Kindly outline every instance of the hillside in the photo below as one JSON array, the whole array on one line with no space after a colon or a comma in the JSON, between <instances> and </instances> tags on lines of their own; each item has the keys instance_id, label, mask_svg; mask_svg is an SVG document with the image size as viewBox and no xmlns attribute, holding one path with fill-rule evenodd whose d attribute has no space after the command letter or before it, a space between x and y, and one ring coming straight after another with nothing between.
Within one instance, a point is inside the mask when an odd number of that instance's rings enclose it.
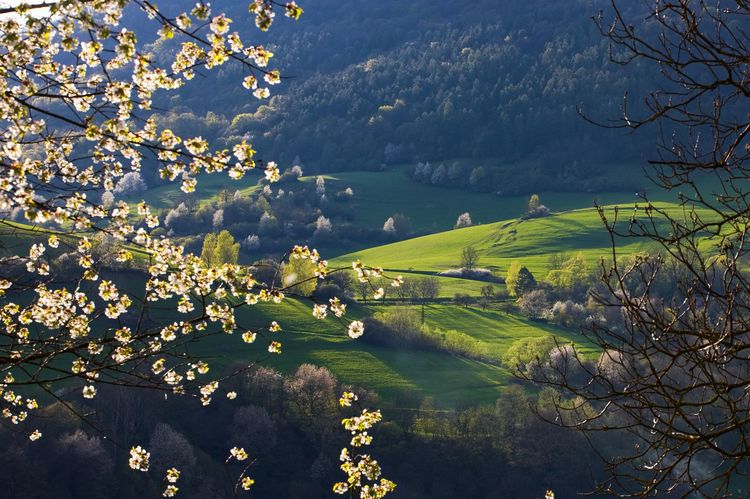
<instances>
[{"instance_id":1,"label":"hillside","mask_svg":"<svg viewBox=\"0 0 750 499\"><path fill-rule=\"evenodd\" d=\"M430 397L440 407L455 407L492 402L507 385L511 376L508 368L437 351L388 347L347 338L342 324L333 320L317 321L311 316L310 303L291 299L277 309L258 306L243 309L239 319L244 324L258 324L278 319L285 331L279 338L284 343L283 356L269 356L262 345L244 346L238 336L235 343L210 340L201 346L201 351L220 360L218 364L227 366L237 361L257 360L289 373L304 362L327 366L343 382L366 386L393 400L401 400L408 404L421 397ZM553 214L549 217L529 220L509 219L462 229L450 230L355 252L333 259L332 265L347 267L356 259L402 274L409 280L457 267L462 248L472 245L479 251L481 265L502 276L512 260L519 260L537 276L545 276L551 254L582 252L590 268L609 251L609 240L596 211L589 207ZM532 321L519 314L492 308L485 310L476 305L464 307L446 301L460 293L477 297L484 282L440 276L440 303L429 303L426 308L426 323L429 327L460 332L480 342L495 361L518 341L552 335L564 342L574 342L585 355L596 355L576 329ZM440 187L420 187L410 199L412 210L399 189L409 188L408 178L398 181L399 169L389 173L361 172L335 174L327 177L330 184L353 186L361 197L352 202L351 213L363 223L369 216L373 222L391 210L404 208L418 223L428 223L431 214L443 227L450 224L456 207L467 201L478 216L491 217L494 212L512 216L523 204L523 198L501 199L488 195L466 197L458 190L443 189L439 197L429 196ZM369 299L364 304L350 306L351 318L361 318L389 307ZM583 199L583 194L544 195L545 202L558 206L573 205ZM394 195L390 206L367 209L369 196L380 196L390 190ZM23 253L30 240L17 239L11 232L2 237L14 251ZM202 203L218 195L219 185L207 181L199 192ZM647 249L642 243L624 243L618 248L621 255ZM144 193L154 202L171 196L163 188ZM676 204L660 203L676 215L680 209ZM491 206L484 204L485 196L499 202ZM373 177L389 179L389 182L371 183ZM254 189L254 184L248 182L244 189ZM613 193L607 196L615 199L623 194ZM302 177L302 182L311 182L311 177ZM22 224L6 225L9 230Z\"/></svg>"},{"instance_id":2,"label":"hillside","mask_svg":"<svg viewBox=\"0 0 750 499\"><path fill-rule=\"evenodd\" d=\"M602 120L618 116L624 90L639 94L653 76L641 70L626 72L608 61L607 46L589 18L609 5L604 0L577 0L572 4L514 0L501 2L485 0L463 4L460 9L427 0L406 3L395 0L342 2L323 0L307 7L303 22L294 25L280 20L269 35L250 30L246 10L225 0L214 3L234 18L238 28L272 49L276 55L272 62L288 76L269 100L259 101L236 83L237 74L229 69L190 84L161 104L160 123L175 130L203 136L225 148L249 136L262 157L290 167L298 157L310 173L372 169L405 162L457 160L468 170L455 178L434 178L435 182L479 192L502 191L507 194L527 194L534 191L638 189L638 180L621 173L644 158L643 150L650 143L637 134L626 135L590 125L578 115L577 107ZM163 39L152 46L156 58L166 58L175 48ZM148 185L159 182L154 170ZM202 90L212 88L210 99Z\"/></svg>"},{"instance_id":3,"label":"hillside","mask_svg":"<svg viewBox=\"0 0 750 499\"><path fill-rule=\"evenodd\" d=\"M349 171L323 174L329 195L352 187L354 195L343 210L333 211L333 216L361 229L380 229L388 218L397 213L407 215L413 231L420 234L450 230L461 213L469 212L475 223L485 223L518 217L525 210L528 199L526 195L501 195L471 192L447 185L425 185L414 180L410 174L415 165L404 164L390 167L381 171ZM538 191L542 202L554 211L566 211L579 208L589 208L596 202L602 204L624 203L634 199L633 191L622 190L595 192L581 190L568 192ZM252 172L239 180L231 180L224 174L199 175L196 192L192 196L200 206L217 200L224 189L232 193L238 191L245 198L258 190L259 173ZM173 208L186 198L177 182L152 187L144 192L127 196L126 200L132 204L144 200L155 208L166 210ZM314 184L317 176L307 175L299 178L299 191ZM645 182L640 166L631 165L630 176ZM323 213L332 209L322 206ZM238 233L236 237L240 238L247 235ZM278 192L278 187L272 186L273 191ZM283 186L287 190L295 187Z\"/></svg>"},{"instance_id":4,"label":"hillside","mask_svg":"<svg viewBox=\"0 0 750 499\"><path fill-rule=\"evenodd\" d=\"M491 269L502 274L513 260L519 260L534 273L544 275L551 254L582 252L590 266L611 253L610 241L595 208L584 208L553 214L549 217L526 220L515 219L448 231L398 242L345 255L334 260L336 264L359 259L366 263L380 266L391 271L410 271L437 272L457 267L463 247L472 246L479 252L481 266ZM643 242L621 240L618 245L618 255L624 255L647 249ZM658 206L667 208L672 215L677 216L683 211L677 204L657 203ZM614 206L608 206L604 208L611 216ZM628 213L628 206L621 207L623 214Z\"/></svg>"},{"instance_id":5,"label":"hillside","mask_svg":"<svg viewBox=\"0 0 750 499\"><path fill-rule=\"evenodd\" d=\"M448 186L425 185L416 182L408 175L414 165L399 165L378 172L352 171L324 174L325 181L337 189L353 187L355 195L350 203L351 207L348 212L352 222L362 227L380 228L388 217L400 212L408 217L415 232L438 232L451 229L460 213L469 212L474 223L485 223L518 217L525 210L529 197L525 195L498 195L487 193L474 193ZM595 201L602 204L612 204L633 199L633 192L611 191L596 193L581 191L562 192L539 191L542 202L555 211L562 211L592 207ZM641 178L640 168L633 166L631 176ZM302 177L302 181L312 181L313 177Z\"/></svg>"},{"instance_id":6,"label":"hillside","mask_svg":"<svg viewBox=\"0 0 750 499\"><path fill-rule=\"evenodd\" d=\"M290 374L302 363L322 365L331 370L341 381L373 389L383 397L407 406L417 403L423 397L430 397L438 407L463 407L493 402L508 385L511 375L509 368L497 365L498 357L518 340L554 335L562 341L583 345L583 338L573 330L532 322L522 316L494 310L481 310L477 307L465 308L449 303L434 303L427 306L427 325L462 332L485 344L494 360L492 364L457 356L447 352L379 346L360 339L355 341L346 336L344 323L330 318L320 322L312 317L310 301L289 299L280 305L261 305L240 308L237 319L246 328L277 320L283 329L277 338L283 345L283 354L279 356L268 355L263 339L252 345L246 345L239 336L209 338L195 345L198 353L213 358L216 367L227 367L237 362L259 362ZM0 238L10 250L23 255L35 238L31 227L20 224L3 225ZM482 281L442 277L440 298L447 299L460 292L478 297ZM388 308L370 300L362 305L350 305L348 319L358 319ZM137 293L142 287L136 273L120 275L125 288ZM12 232L17 227L26 229L22 239ZM422 277L417 274L406 274L407 278ZM584 345L582 352L590 352Z\"/></svg>"}]
</instances>

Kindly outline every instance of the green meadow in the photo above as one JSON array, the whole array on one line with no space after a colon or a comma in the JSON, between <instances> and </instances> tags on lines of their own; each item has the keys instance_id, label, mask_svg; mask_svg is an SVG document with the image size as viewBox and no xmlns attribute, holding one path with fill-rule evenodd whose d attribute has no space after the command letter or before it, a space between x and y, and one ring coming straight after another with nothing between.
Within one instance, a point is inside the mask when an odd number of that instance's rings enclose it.
<instances>
[{"instance_id":1,"label":"green meadow","mask_svg":"<svg viewBox=\"0 0 750 499\"><path fill-rule=\"evenodd\" d=\"M451 229L461 213L469 212L475 224L483 224L517 217L525 211L529 196L501 196L491 193L479 193L445 187L424 185L414 181L408 176L408 166L398 166L386 171L352 171L325 175L327 190L332 193L350 186L354 191L354 197L351 202L353 222L366 227L380 227L392 214L401 213L408 216L414 230L422 232L437 232ZM541 202L555 212L594 206L595 203L609 204L635 201L635 192L613 192L598 194L579 192L539 192ZM307 182L314 181L313 176L299 179Z\"/></svg>"},{"instance_id":2,"label":"green meadow","mask_svg":"<svg viewBox=\"0 0 750 499\"><path fill-rule=\"evenodd\" d=\"M491 269L501 275L505 272L512 261L518 260L534 274L540 276L545 275L550 255L562 253L572 254L581 252L590 265L596 265L603 257L611 259L612 253L610 238L596 209L584 208L530 220L515 219L442 232L355 252L333 259L334 264L341 264L358 259L369 265L379 266L394 272L438 272L458 267L463 247L472 246L480 253L479 266ZM641 240L622 238L617 241L617 255L621 256L649 249L649 245ZM634 211L632 205L620 207L620 225L625 227ZM672 216L682 216L682 208L675 204L657 202L657 206L667 209ZM609 220L614 214L614 206L609 206L604 209Z\"/></svg>"},{"instance_id":3,"label":"green meadow","mask_svg":"<svg viewBox=\"0 0 750 499\"><path fill-rule=\"evenodd\" d=\"M237 318L240 327L256 327L268 324L272 320L277 320L282 327L282 332L266 333L250 345L244 343L239 334L209 338L200 344L201 353L212 358L218 367L226 367L236 363L258 362L291 373L303 362L326 366L343 382L367 387L386 397L397 397L406 393L412 396L424 396L433 398L436 404L445 407L465 406L480 403L491 403L507 383L511 373L499 366L438 352L408 349L393 349L370 344L363 340L352 340L346 335L346 323L331 317L320 321L312 317L310 302L290 298L279 305L264 304L240 308ZM282 355L269 354L264 350L271 339L282 342ZM355 319L370 311L357 305L349 307L347 318ZM540 331L533 335L546 334Z\"/></svg>"},{"instance_id":4,"label":"green meadow","mask_svg":"<svg viewBox=\"0 0 750 499\"><path fill-rule=\"evenodd\" d=\"M258 187L257 183L260 177L260 173L250 172L241 179L237 180L230 179L226 173L202 174L197 176L197 183L194 195L200 205L218 200L220 192L224 190L239 191L244 195L248 195L255 191ZM144 192L131 195L124 198L129 204L135 204L144 201L150 206L157 209L172 209L187 195L180 188L180 181L178 179L170 183L150 188Z\"/></svg>"},{"instance_id":5,"label":"green meadow","mask_svg":"<svg viewBox=\"0 0 750 499\"><path fill-rule=\"evenodd\" d=\"M262 305L243 308L238 315L238 324L246 326L260 326L276 319L284 329L280 332L259 337L253 345L244 344L238 334L207 340L202 353L215 357L217 365L227 366L237 362L257 362L277 368L284 372L293 372L302 362L326 366L343 382L367 387L386 397L396 397L406 392L412 395L431 397L440 407L453 407L492 402L507 384L511 376L509 371L501 366L460 357L443 352L409 349L387 348L348 338L345 324L332 318L317 320L312 318L310 303L290 298L280 305ZM574 343L584 356L593 356L597 353L578 332L542 323L531 322L523 317L494 310L483 310L477 307L464 308L451 304L429 304L426 310L426 322L429 326L460 331L484 343L493 357L498 358L517 340L553 335L562 343ZM350 319L361 318L363 314L386 309L387 304L365 307L353 306L347 315ZM270 355L264 348L271 339L282 342L282 355Z\"/></svg>"},{"instance_id":6,"label":"green meadow","mask_svg":"<svg viewBox=\"0 0 750 499\"><path fill-rule=\"evenodd\" d=\"M528 220L517 219L525 207L526 197L503 197L421 185L410 180L404 167L384 172L351 172L326 176L328 193L352 186L355 192L350 211L355 222L378 227L389 216L399 211L410 217L415 230L442 232L358 251L331 260L332 266L349 268L353 260L360 259L368 265L384 267L388 276L402 274L406 279L426 276L459 266L461 252L465 246L473 246L479 251L480 265L502 276L510 263L518 259L538 277L544 277L551 254L581 252L592 267L603 257L611 257L610 241L598 212L591 207L595 196L581 193L540 194L542 201L554 211L550 217ZM456 407L493 402L512 377L506 368L437 351L382 347L347 337L345 322L329 318L321 322L312 318L311 303L290 298L280 305L260 305L241 308L237 318L240 328L258 328L275 320L282 324L282 332L259 338L253 346L243 343L239 334L209 338L194 347L210 357L218 367L257 361L289 373L305 361L329 368L342 382L369 387L385 397L431 397L439 407ZM596 352L578 332L493 309L484 310L476 306L465 308L443 300L426 306L426 324L432 328L460 331L483 343L494 360L498 358L518 340L552 335L564 343L574 343L585 356L596 356ZM203 203L216 199L222 189L238 189L246 195L257 188L255 174L236 183L219 174L200 178L196 197ZM478 296L485 282L441 276L439 298L448 299L459 293ZM155 188L136 196L159 208L171 208L182 195L177 184ZM2 237L6 245L28 246L35 237L24 224L6 224ZM348 319L360 319L394 304L395 293L389 288L389 306L371 301L349 306ZM625 202L619 217L626 224L633 211L632 198L623 192L598 196L597 202ZM619 256L648 249L641 241L618 240ZM452 230L457 215L468 210L477 226ZM283 355L268 354L266 347L271 338L283 342ZM658 205L677 217L683 208L663 201ZM604 209L610 220L614 209L611 205ZM302 177L303 182L313 181L314 177ZM503 284L492 284L498 291Z\"/></svg>"},{"instance_id":7,"label":"green meadow","mask_svg":"<svg viewBox=\"0 0 750 499\"><path fill-rule=\"evenodd\" d=\"M529 196L502 196L492 193L480 193L446 187L426 185L413 181L409 176L410 165L398 165L383 171L352 171L322 175L326 181L326 191L330 196L350 186L354 192L354 198L349 202L351 221L359 226L371 228L381 227L387 218L399 212L408 216L415 231L423 233L444 231L452 228L460 214L469 211L475 224L483 224L516 217L525 211ZM634 192L612 192L600 193L576 192L539 192L541 202L556 212L589 207L600 204L628 203L637 200ZM246 196L257 190L261 172L252 171L236 182L223 173L198 175L195 197L202 204L217 200L221 190L239 191ZM154 187L126 198L129 203L135 203L145 200L149 205L158 209L172 209L185 195L180 189L180 182L177 180L168 184ZM316 175L300 177L301 182L315 182ZM634 175L643 175L636 166Z\"/></svg>"}]
</instances>

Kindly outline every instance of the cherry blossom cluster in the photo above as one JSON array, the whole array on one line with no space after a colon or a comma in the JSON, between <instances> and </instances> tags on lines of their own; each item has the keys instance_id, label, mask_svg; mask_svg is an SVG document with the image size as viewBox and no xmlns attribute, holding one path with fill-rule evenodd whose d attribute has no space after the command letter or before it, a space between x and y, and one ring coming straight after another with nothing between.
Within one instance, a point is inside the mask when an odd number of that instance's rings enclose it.
<instances>
[{"instance_id":1,"label":"cherry blossom cluster","mask_svg":"<svg viewBox=\"0 0 750 499\"><path fill-rule=\"evenodd\" d=\"M368 454L359 453L352 455L348 447L344 447L340 454L341 468L347 476L347 481L334 484L333 491L337 494L344 494L349 493L353 497L359 497L363 499L372 499L381 498L395 490L396 484L391 481L381 477L381 469L377 461ZM352 436L350 444L354 450L372 444L372 436L368 434L368 430L381 421L382 417L380 411L370 411L364 408L359 416L342 419L342 425ZM357 397L353 392L344 392L339 400L341 407L350 407Z\"/></svg>"},{"instance_id":2,"label":"cherry blossom cluster","mask_svg":"<svg viewBox=\"0 0 750 499\"><path fill-rule=\"evenodd\" d=\"M41 9L19 4L13 15L0 18L0 225L26 234L28 243L17 257L0 263L0 317L3 339L0 345L0 416L14 424L23 423L39 403L19 392L33 383L54 386L51 395L83 404L97 396L101 382L152 388L179 395L191 395L207 406L221 391L221 379L209 379L210 364L192 354L187 345L208 336L236 334L233 339L251 345L261 338L268 341L263 350L276 355L282 352L282 326L275 320L259 325L241 324L235 311L241 307L283 303L286 289L260 285L247 267L231 264L211 266L166 237L154 235L162 222L146 202L130 203L116 197L116 185L128 175L140 172L148 158L156 159L162 179L179 183L182 192L194 192L201 174L223 174L236 181L260 164L269 182L280 180L278 164L257 159L253 145L244 140L226 149L214 150L202 136L181 136L158 125L152 106L164 94L189 84L198 70L211 71L233 62L243 73L238 83L258 99L269 98L271 87L281 82L281 72L269 66L275 55L263 45L250 43L232 29L237 24L224 14L213 12L209 3L199 2L182 11L169 1L162 10L148 0L61 0ZM156 36L175 47L170 60L158 62L136 32L121 24L127 4L141 9ZM249 8L259 29L266 31L273 23L277 11L296 21L304 11L294 2L281 3L271 0L249 0ZM314 279L324 279L331 270L315 249L296 246L289 257L306 259L314 264ZM313 307L314 317L343 317L347 306L336 298ZM129 467L147 472L150 454L139 445L130 450ZM113 265L139 268L136 286L113 271ZM179 471L169 469L164 497L175 496ZM382 275L382 269L371 269L358 262L355 267L361 280ZM357 338L365 331L360 320L348 323L348 335ZM253 480L243 475L241 487L249 490ZM33 442L43 437L39 429L28 433ZM102 240L112 243L102 254ZM29 373L19 382L13 374ZM231 458L240 460L240 449ZM146 312L158 308L160 315Z\"/></svg>"}]
</instances>

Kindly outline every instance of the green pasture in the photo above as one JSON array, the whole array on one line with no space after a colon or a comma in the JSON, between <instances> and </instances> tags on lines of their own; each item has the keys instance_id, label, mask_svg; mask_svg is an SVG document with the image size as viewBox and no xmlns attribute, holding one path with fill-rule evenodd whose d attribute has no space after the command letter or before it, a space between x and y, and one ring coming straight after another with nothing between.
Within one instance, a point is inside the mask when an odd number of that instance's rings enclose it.
<instances>
[{"instance_id":1,"label":"green pasture","mask_svg":"<svg viewBox=\"0 0 750 499\"><path fill-rule=\"evenodd\" d=\"M557 212L549 217L522 221L516 217L524 209L525 197L505 198L450 189L424 186L409 180L403 168L384 172L352 172L328 177L327 188L330 193L351 185L355 192L351 213L358 224L379 225L396 211L407 214L417 230L444 230L443 232L359 251L334 259L331 265L349 268L353 260L360 259L366 264L385 268L387 276L403 275L407 280L458 267L463 248L472 245L480 252L479 266L489 268L502 276L512 260L519 260L540 278L545 275L551 254L582 252L590 266L611 254L610 241L597 211L588 207L595 199L583 194L541 194L543 202ZM348 338L345 323L332 317L320 322L312 317L311 303L290 298L279 305L265 304L241 307L236 319L240 328L258 328L276 320L284 329L278 333L267 333L252 345L244 344L239 333L211 337L188 345L191 352L210 358L216 367L259 361L289 373L305 362L326 366L344 383L366 386L389 398L405 393L432 398L438 406L451 407L493 402L511 378L505 368L444 353L403 348L387 348ZM553 335L565 343L574 343L585 356L597 354L579 333L492 309L484 310L475 306L466 308L450 303L427 304L426 321L431 327L462 332L486 344L493 357L498 357L520 339ZM197 195L204 203L216 198L223 188L236 189L248 193L257 187L255 175L236 183L220 174L200 177ZM7 250L22 255L37 236L33 227L22 224L6 224L0 236ZM485 282L440 276L440 298L451 298L458 292L477 296ZM148 190L142 197L156 207L171 207L181 194L177 185ZM348 319L357 319L388 306L370 301L363 305L350 305ZM480 224L465 229L449 230L456 218L463 211L470 211L475 222L504 221ZM618 240L618 255L649 249L641 239ZM130 272L122 289L138 294L142 278ZM175 312L157 309L149 313L157 322L174 320ZM271 339L282 342L283 355L268 354L266 347ZM683 212L677 204L660 203L675 218ZM622 200L621 193L599 197L598 202ZM624 224L632 213L632 205L620 211ZM613 207L606 208L608 220L612 219ZM395 291L389 288L388 299L395 297Z\"/></svg>"},{"instance_id":2,"label":"green pasture","mask_svg":"<svg viewBox=\"0 0 750 499\"><path fill-rule=\"evenodd\" d=\"M498 358L516 341L528 338L544 337L548 335L555 336L563 344L573 343L584 356L591 356L596 355L597 351L579 332L543 322L533 322L522 316L504 312L490 308L486 310L478 306L465 307L453 304L426 304L425 311L425 321L428 326L444 330L454 330L464 333L485 344L494 357ZM387 306L372 307L381 310L387 310ZM415 310L420 311L420 305L411 305Z\"/></svg>"},{"instance_id":3,"label":"green pasture","mask_svg":"<svg viewBox=\"0 0 750 499\"><path fill-rule=\"evenodd\" d=\"M420 184L409 177L408 168L403 166L384 171L353 171L324 175L327 191L333 193L351 186L355 195L350 203L353 222L365 227L381 227L388 218L397 212L408 216L415 231L426 232L444 231L452 228L461 213L470 212L474 224L484 224L500 220L518 217L525 211L529 196L500 196L490 193L478 193L460 189ZM601 204L636 201L635 192L614 192L598 194L579 192L564 193L539 192L541 202L554 212L594 206L595 202ZM301 181L313 182L316 177L301 177Z\"/></svg>"},{"instance_id":4,"label":"green pasture","mask_svg":"<svg viewBox=\"0 0 750 499\"><path fill-rule=\"evenodd\" d=\"M260 175L254 172L249 172L242 179L233 180L225 173L202 174L197 176L197 184L194 193L195 198L199 201L199 205L217 200L220 192L227 189L233 192L239 190L245 197L257 189L257 185ZM177 179L170 183L151 188L143 192L123 198L132 205L144 201L150 206L157 209L172 209L187 195L180 190L181 181Z\"/></svg>"},{"instance_id":5,"label":"green pasture","mask_svg":"<svg viewBox=\"0 0 750 499\"><path fill-rule=\"evenodd\" d=\"M610 258L612 254L610 239L596 209L588 208L554 214L548 217L528 220L510 220L448 231L402 241L348 254L332 260L336 264L359 259L367 265L380 266L392 272L410 271L437 272L457 267L464 247L473 246L477 249L480 257L479 266L489 268L503 275L512 261L518 260L537 276L545 276L550 256L560 253L574 254L581 252L590 265L596 265L602 257ZM652 248L645 240L633 238L624 238L617 241L617 255L622 256ZM683 217L683 209L676 204L658 203L660 207L667 209L673 217ZM633 205L620 208L621 225L625 230L633 209ZM614 215L614 207L608 206L605 211L609 220Z\"/></svg>"},{"instance_id":6,"label":"green pasture","mask_svg":"<svg viewBox=\"0 0 750 499\"><path fill-rule=\"evenodd\" d=\"M352 222L367 228L381 227L387 218L399 212L409 217L413 230L424 233L444 231L452 228L460 214L469 211L475 224L479 224L517 217L525 211L529 196L500 196L493 193L477 193L468 190L426 185L416 182L409 177L409 165L401 165L382 171L351 171L322 175L326 180L326 190L330 199L338 192L350 186L354 191L354 197L348 204L348 212ZM539 192L541 202L554 212L590 207L596 203L601 204L626 203L637 200L635 192L613 192L599 193L577 192ZM235 182L224 173L202 174L197 177L198 183L194 194L201 204L217 200L220 192L225 189L232 191L239 190L244 196L256 191L259 173L253 171ZM155 187L126 198L132 204L144 200L151 206L158 209L171 209L186 195L180 189L179 179L171 183ZM300 182L315 182L316 175L300 177ZM642 175L638 167L633 167L637 175Z\"/></svg>"},{"instance_id":7,"label":"green pasture","mask_svg":"<svg viewBox=\"0 0 750 499\"><path fill-rule=\"evenodd\" d=\"M481 288L490 284L498 291L504 290L506 286L502 283L492 282L485 282L476 280L453 277L435 275L431 272L418 273L405 271L393 272L385 272L385 278L393 278L400 275L406 280L416 280L426 278L434 278L438 280L439 284L439 289L438 298L454 298L456 294L466 294L472 296L479 296L481 292ZM390 281L385 279L382 281L374 280L373 287L382 285L386 292L385 298L389 301L398 300L397 290L390 286ZM362 299L356 279L356 274L353 270L349 270L355 284L354 289L354 294L358 301ZM343 266L347 263L343 256L342 258L337 260L337 264ZM368 301L372 298L373 292L371 289L368 293Z\"/></svg>"},{"instance_id":8,"label":"green pasture","mask_svg":"<svg viewBox=\"0 0 750 499\"><path fill-rule=\"evenodd\" d=\"M416 395L432 397L438 405L445 407L463 406L494 401L507 383L510 375L506 369L493 365L454 356L446 353L406 349L394 349L369 344L361 339L353 340L346 335L346 324L331 317L324 320L315 320L312 316L310 303L290 298L281 304L268 304L242 307L237 315L238 325L242 327L262 326L275 319L283 328L279 333L266 333L252 344L245 344L238 333L209 338L195 345L196 352L213 359L212 363L218 367L227 366L237 363L259 362L287 373L293 372L301 363L311 363L328 367L342 382L371 388L386 398L406 392ZM282 355L269 354L265 349L270 340L282 342ZM346 315L350 319L360 318L365 311L362 307L353 306Z\"/></svg>"}]
</instances>

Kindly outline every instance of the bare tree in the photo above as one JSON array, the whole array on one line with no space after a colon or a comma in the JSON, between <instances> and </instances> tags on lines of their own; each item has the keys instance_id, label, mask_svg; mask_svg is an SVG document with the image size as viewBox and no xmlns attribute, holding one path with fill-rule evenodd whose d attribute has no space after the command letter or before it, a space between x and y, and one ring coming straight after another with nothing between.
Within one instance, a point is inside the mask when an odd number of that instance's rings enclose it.
<instances>
[{"instance_id":1,"label":"bare tree","mask_svg":"<svg viewBox=\"0 0 750 499\"><path fill-rule=\"evenodd\" d=\"M480 293L482 298L481 303L483 309L486 309L492 299L493 300L496 296L496 292L495 288L491 284L487 284L480 289Z\"/></svg>"},{"instance_id":2,"label":"bare tree","mask_svg":"<svg viewBox=\"0 0 750 499\"><path fill-rule=\"evenodd\" d=\"M288 395L288 399L297 414L306 421L307 425L314 430L313 435L324 438L330 428L331 418L329 417L336 408L336 397L335 393L338 383L334 375L326 367L319 367L309 364L301 364L293 375L284 380L284 391Z\"/></svg>"},{"instance_id":3,"label":"bare tree","mask_svg":"<svg viewBox=\"0 0 750 499\"><path fill-rule=\"evenodd\" d=\"M414 282L412 290L414 296L421 306L421 320L423 324L425 320L425 306L427 302L435 299L439 295L440 287L440 281L434 277L422 278Z\"/></svg>"},{"instance_id":4,"label":"bare tree","mask_svg":"<svg viewBox=\"0 0 750 499\"><path fill-rule=\"evenodd\" d=\"M468 246L463 248L461 258L460 266L468 272L471 272L478 264L479 259L479 255L476 249L472 246Z\"/></svg>"},{"instance_id":5,"label":"bare tree","mask_svg":"<svg viewBox=\"0 0 750 499\"><path fill-rule=\"evenodd\" d=\"M175 430L166 423L159 423L154 429L150 437L149 448L152 454L152 458L154 469L162 472L171 467L176 467L188 476L191 475L197 464L197 460L194 448L185 436Z\"/></svg>"},{"instance_id":6,"label":"bare tree","mask_svg":"<svg viewBox=\"0 0 750 499\"><path fill-rule=\"evenodd\" d=\"M413 296L413 281L409 278L404 280L401 285L395 288L395 292L400 301L404 302L409 299Z\"/></svg>"},{"instance_id":7,"label":"bare tree","mask_svg":"<svg viewBox=\"0 0 750 499\"><path fill-rule=\"evenodd\" d=\"M368 296L372 290L372 285L368 282L357 281L356 284L357 290L360 297L362 303L366 303Z\"/></svg>"},{"instance_id":8,"label":"bare tree","mask_svg":"<svg viewBox=\"0 0 750 499\"><path fill-rule=\"evenodd\" d=\"M643 99L643 105L634 109L626 95L621 119L606 126L634 129L652 127L658 131L658 156L650 162L649 175L658 188L680 193L678 209L653 205L647 198L632 212L598 209L612 239L612 260L604 263L601 287L595 298L604 309L616 311L607 322L595 322L585 334L603 352L596 364L583 361L575 351L560 351L552 374L546 371L536 381L561 389L554 422L587 432L609 465L611 474L598 491L621 495L650 496L667 493L719 497L738 494L736 478L746 472L750 445L750 406L747 389L750 381L750 288L747 274L750 155L748 146L750 91L750 36L747 29L750 18L750 3L745 1L649 0L644 5L613 1L611 11L594 18L600 30L611 43L611 59L618 64L653 64L661 76L660 85ZM659 248L659 252L623 259L618 258L618 243L632 239ZM617 452L606 452L600 432L618 440ZM581 367L587 381L581 382Z\"/></svg>"},{"instance_id":9,"label":"bare tree","mask_svg":"<svg viewBox=\"0 0 750 499\"><path fill-rule=\"evenodd\" d=\"M236 441L250 448L256 449L260 452L268 451L276 445L277 437L277 429L276 424L268 413L265 408L255 405L251 405L241 407L235 411L232 422L230 440L226 443L231 447Z\"/></svg>"}]
</instances>

